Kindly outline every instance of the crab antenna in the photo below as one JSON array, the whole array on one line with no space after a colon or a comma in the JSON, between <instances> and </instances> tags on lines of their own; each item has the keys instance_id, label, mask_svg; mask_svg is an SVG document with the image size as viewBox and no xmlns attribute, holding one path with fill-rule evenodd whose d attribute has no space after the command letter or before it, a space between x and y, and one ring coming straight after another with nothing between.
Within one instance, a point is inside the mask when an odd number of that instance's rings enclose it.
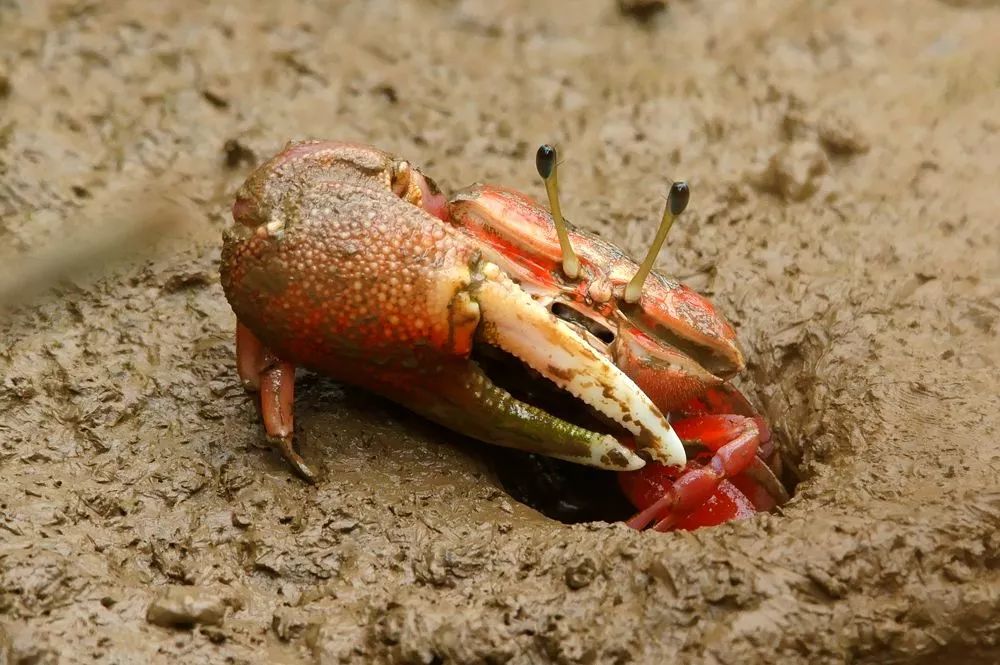
<instances>
[{"instance_id":1,"label":"crab antenna","mask_svg":"<svg viewBox=\"0 0 1000 665\"><path fill-rule=\"evenodd\" d=\"M565 221L562 216L558 197L557 174L557 153L554 147L544 143L536 152L536 167L544 182L550 205L552 215L562 252L563 272L571 279L576 279L580 271L580 262L571 245Z\"/></svg>"},{"instance_id":2,"label":"crab antenna","mask_svg":"<svg viewBox=\"0 0 1000 665\"><path fill-rule=\"evenodd\" d=\"M690 191L686 181L674 181L670 187L661 223L655 238L640 268L625 289L624 299L627 303L634 304L640 299L644 282L649 273L674 221L685 209L689 200Z\"/></svg>"}]
</instances>

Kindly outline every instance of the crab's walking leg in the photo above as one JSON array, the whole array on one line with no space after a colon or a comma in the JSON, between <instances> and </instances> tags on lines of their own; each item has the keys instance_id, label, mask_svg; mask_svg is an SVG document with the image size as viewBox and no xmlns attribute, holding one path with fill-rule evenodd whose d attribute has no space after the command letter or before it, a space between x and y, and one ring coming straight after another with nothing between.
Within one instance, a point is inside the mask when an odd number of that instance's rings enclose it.
<instances>
[{"instance_id":1,"label":"crab's walking leg","mask_svg":"<svg viewBox=\"0 0 1000 665\"><path fill-rule=\"evenodd\" d=\"M662 498L630 519L626 524L640 530L655 521L654 530L668 531L680 518L702 505L715 491L722 480L732 478L743 471L754 461L759 443L760 432L756 419L732 415L706 415L684 419L674 423L674 428L683 441L701 444L715 452L711 460L703 467L690 469L678 478Z\"/></svg>"},{"instance_id":2,"label":"crab's walking leg","mask_svg":"<svg viewBox=\"0 0 1000 665\"><path fill-rule=\"evenodd\" d=\"M261 413L265 430L269 438L302 478L312 483L316 481L316 475L294 448L294 423L293 418L295 367L291 363L279 360L270 353L265 353L265 368L260 375L261 390L260 395Z\"/></svg>"},{"instance_id":3,"label":"crab's walking leg","mask_svg":"<svg viewBox=\"0 0 1000 665\"><path fill-rule=\"evenodd\" d=\"M760 432L758 456L769 469L769 475L773 477L781 473L781 459L776 453L775 443L764 419L760 416L742 393L726 382L707 390L700 396L683 405L678 411L679 416L686 418L693 416L716 414L717 415L737 415L755 418ZM760 464L753 463L747 471L756 474ZM768 486L775 485L770 480ZM786 495L784 501L789 500Z\"/></svg>"},{"instance_id":4,"label":"crab's walking leg","mask_svg":"<svg viewBox=\"0 0 1000 665\"><path fill-rule=\"evenodd\" d=\"M259 392L258 406L267 436L301 477L310 482L315 482L316 475L294 449L294 390L295 368L293 364L281 360L268 351L252 332L242 324L238 322L236 338L238 372L245 388L251 392Z\"/></svg>"},{"instance_id":5,"label":"crab's walking leg","mask_svg":"<svg viewBox=\"0 0 1000 665\"><path fill-rule=\"evenodd\" d=\"M244 388L249 392L257 392L260 388L260 373L264 358L264 348L260 340L243 324L237 321L236 334L236 349L237 371Z\"/></svg>"}]
</instances>

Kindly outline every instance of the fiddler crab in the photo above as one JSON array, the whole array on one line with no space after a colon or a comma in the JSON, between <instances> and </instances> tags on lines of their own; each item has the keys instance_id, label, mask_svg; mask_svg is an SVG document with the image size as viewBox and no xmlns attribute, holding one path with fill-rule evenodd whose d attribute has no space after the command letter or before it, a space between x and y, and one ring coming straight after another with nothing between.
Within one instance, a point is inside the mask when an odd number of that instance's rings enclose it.
<instances>
[{"instance_id":1,"label":"fiddler crab","mask_svg":"<svg viewBox=\"0 0 1000 665\"><path fill-rule=\"evenodd\" d=\"M316 477L293 447L294 371L297 365L380 394L447 428L482 441L618 472L619 485L638 511L626 524L638 529L697 528L770 510L788 499L772 465L776 459L767 426L728 380L745 366L733 329L704 296L650 269L673 218L683 211L689 196L685 183L672 183L657 239L641 267L613 244L566 224L559 209L555 148L542 145L535 161L547 189L551 212L523 194L503 187L476 184L447 199L431 179L409 162L370 146L330 141L294 142L253 172L239 190L233 209L234 225L224 235L220 281L237 318L236 351L238 373L245 387L256 394L265 432L301 476L311 481Z\"/></svg>"}]
</instances>

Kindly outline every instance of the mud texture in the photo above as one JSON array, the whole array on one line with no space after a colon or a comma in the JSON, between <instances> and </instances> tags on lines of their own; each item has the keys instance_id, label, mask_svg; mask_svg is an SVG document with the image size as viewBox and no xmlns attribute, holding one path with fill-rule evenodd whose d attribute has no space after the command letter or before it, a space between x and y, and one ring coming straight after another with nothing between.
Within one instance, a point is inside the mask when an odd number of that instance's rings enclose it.
<instances>
[{"instance_id":1,"label":"mud texture","mask_svg":"<svg viewBox=\"0 0 1000 665\"><path fill-rule=\"evenodd\" d=\"M254 2L0 0L0 233L5 279L16 279L27 255L49 249L57 259L73 233L90 240L113 228L142 228L164 195L175 211L149 229L174 229L182 242L149 256L154 237L124 247L97 278L78 275L4 313L0 330L0 663L220 663L992 663L1000 661L1000 467L998 387L1000 292L996 186L1000 175L1000 8L996 2L900 1L820 3L803 0L631 3L614 0L394 0ZM692 181L692 202L660 259L660 268L708 294L736 323L752 363L741 384L774 426L785 459L801 482L783 513L690 534L637 534L616 523L562 525L508 498L482 448L373 397L315 376L300 377L297 406L302 450L324 476L318 487L305 486L262 441L253 408L235 379L231 337L234 321L216 279L220 239L232 193L251 167L293 137L362 140L409 157L449 189L484 179L543 195L531 155L543 140L561 144L563 207L570 219L641 254L654 232L666 181L683 176Z\"/></svg>"}]
</instances>

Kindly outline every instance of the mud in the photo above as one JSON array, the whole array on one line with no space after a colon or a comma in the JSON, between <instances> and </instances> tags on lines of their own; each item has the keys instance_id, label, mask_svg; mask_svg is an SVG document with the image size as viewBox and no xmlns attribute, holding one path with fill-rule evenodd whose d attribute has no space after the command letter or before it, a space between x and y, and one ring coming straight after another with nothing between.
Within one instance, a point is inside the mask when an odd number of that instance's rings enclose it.
<instances>
[{"instance_id":1,"label":"mud","mask_svg":"<svg viewBox=\"0 0 1000 665\"><path fill-rule=\"evenodd\" d=\"M996 2L840 2L833 8L801 0L645 3L462 0L253 3L0 1L0 228L5 272L16 277L28 254L66 249L65 238L143 221L162 195L189 214L175 219L180 242L149 256L146 242L123 244L98 276L79 274L5 312L0 327L0 662L457 663L919 663L1000 661L999 252L995 189L1000 170L999 8ZM231 335L234 321L216 279L220 237L233 192L250 168L292 138L358 139L410 157L450 190L478 179L519 187L541 198L531 153L544 140L561 144L563 207L570 219L641 254L653 234L667 180L686 176L693 198L660 259L660 268L708 294L735 322L752 363L741 384L773 424L785 462L801 484L782 513L689 534L641 534L607 523L560 524L509 498L482 448L373 397L315 376L301 376L297 405L303 453L324 475L317 487L303 485L262 442L255 416L234 375ZM668 4L656 12L627 7Z\"/></svg>"}]
</instances>

